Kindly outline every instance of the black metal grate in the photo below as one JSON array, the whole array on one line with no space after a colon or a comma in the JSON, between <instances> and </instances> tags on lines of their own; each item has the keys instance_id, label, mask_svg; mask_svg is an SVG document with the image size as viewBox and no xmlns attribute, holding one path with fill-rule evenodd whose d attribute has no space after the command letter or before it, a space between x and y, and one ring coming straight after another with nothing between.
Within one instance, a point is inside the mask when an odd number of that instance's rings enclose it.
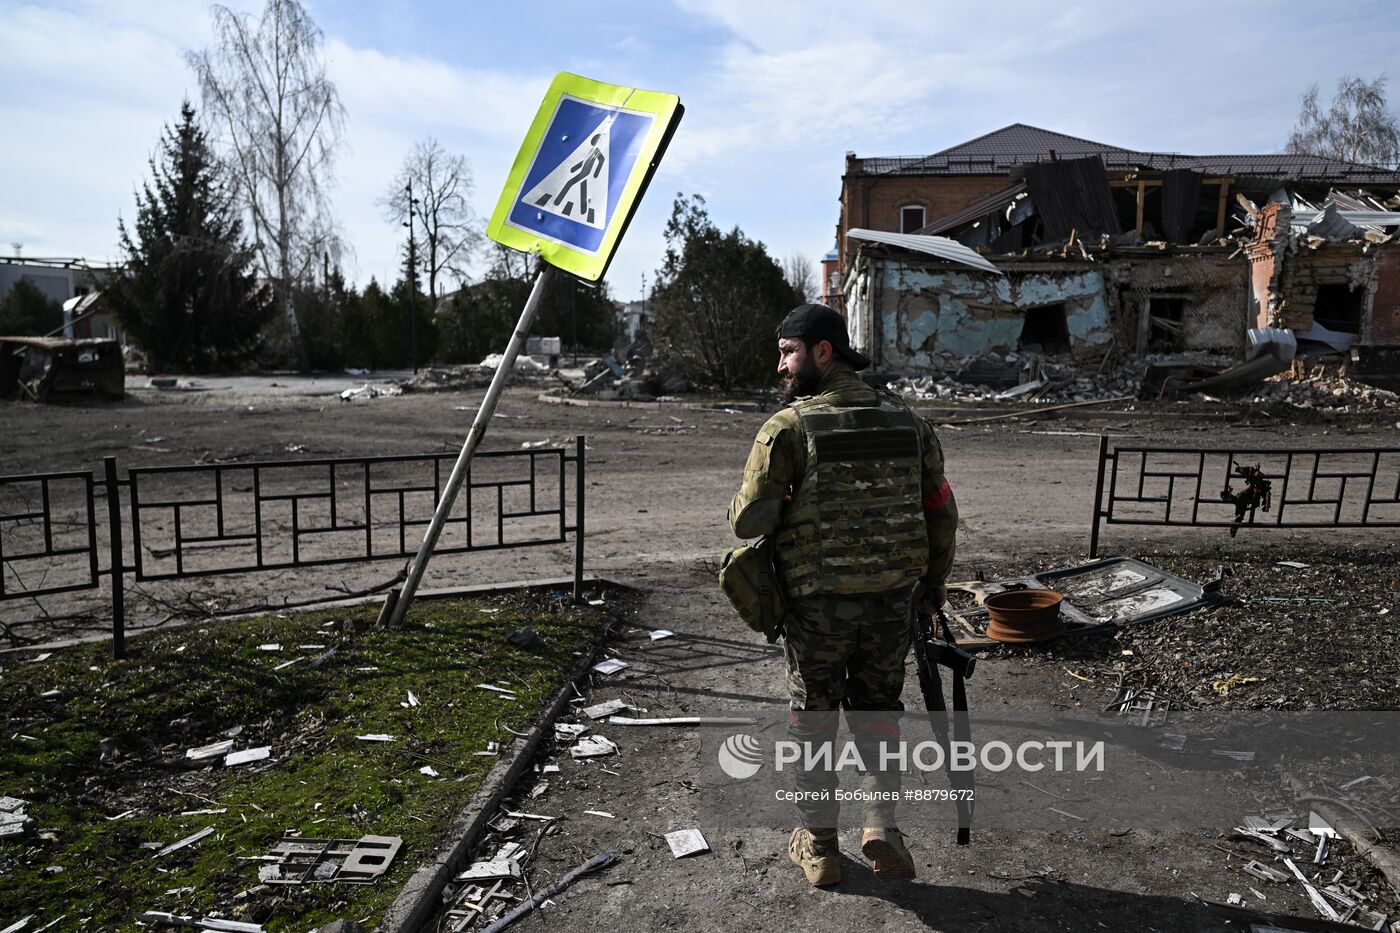
<instances>
[{"instance_id":1,"label":"black metal grate","mask_svg":"<svg viewBox=\"0 0 1400 933\"><path fill-rule=\"evenodd\" d=\"M1106 437L1101 440L1090 555L1096 556L1100 524L1220 527L1276 527L1299 528L1400 527L1400 448L1307 449L1206 449L1119 447L1109 451ZM1238 495L1245 485L1236 468L1257 466L1271 485L1271 501L1267 510L1258 501L1248 506L1237 522L1235 505L1221 496L1227 488Z\"/></svg>"}]
</instances>

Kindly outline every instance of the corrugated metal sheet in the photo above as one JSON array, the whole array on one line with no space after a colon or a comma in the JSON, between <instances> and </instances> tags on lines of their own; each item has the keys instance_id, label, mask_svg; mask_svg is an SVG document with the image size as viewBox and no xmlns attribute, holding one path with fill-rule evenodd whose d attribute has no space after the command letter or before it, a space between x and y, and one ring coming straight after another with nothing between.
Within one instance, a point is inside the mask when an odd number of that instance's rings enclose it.
<instances>
[{"instance_id":1,"label":"corrugated metal sheet","mask_svg":"<svg viewBox=\"0 0 1400 933\"><path fill-rule=\"evenodd\" d=\"M1083 159L1058 161L1027 166L1025 175L1048 239L1057 240L1067 237L1073 229L1082 237L1121 233L1117 213L1102 161L1095 155Z\"/></svg>"},{"instance_id":2,"label":"corrugated metal sheet","mask_svg":"<svg viewBox=\"0 0 1400 933\"><path fill-rule=\"evenodd\" d=\"M1194 225L1203 175L1190 169L1174 169L1164 173L1163 178L1161 212L1165 237L1168 243L1185 243Z\"/></svg>"},{"instance_id":3,"label":"corrugated metal sheet","mask_svg":"<svg viewBox=\"0 0 1400 933\"><path fill-rule=\"evenodd\" d=\"M943 237L914 234L904 234L860 228L855 228L847 231L847 238L892 246L929 255L998 275L1004 274L996 266L971 249L955 241Z\"/></svg>"},{"instance_id":4,"label":"corrugated metal sheet","mask_svg":"<svg viewBox=\"0 0 1400 933\"><path fill-rule=\"evenodd\" d=\"M914 232L918 235L936 235L974 221L1006 207L1013 202L1018 195L1026 190L1027 184L1023 181L995 193L957 212L939 219Z\"/></svg>"}]
</instances>

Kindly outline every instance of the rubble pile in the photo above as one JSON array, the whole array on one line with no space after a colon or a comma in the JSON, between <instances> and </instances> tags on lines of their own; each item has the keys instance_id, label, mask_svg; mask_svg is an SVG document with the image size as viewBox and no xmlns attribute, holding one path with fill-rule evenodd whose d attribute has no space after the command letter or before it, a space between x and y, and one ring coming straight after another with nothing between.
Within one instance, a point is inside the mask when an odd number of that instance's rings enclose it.
<instances>
[{"instance_id":1,"label":"rubble pile","mask_svg":"<svg viewBox=\"0 0 1400 933\"><path fill-rule=\"evenodd\" d=\"M1251 393L1249 401L1259 403L1286 403L1302 408L1325 409L1349 412L1376 411L1394 408L1400 405L1400 394L1353 381L1335 372L1327 373L1320 369L1302 378L1285 373L1270 379Z\"/></svg>"},{"instance_id":2,"label":"rubble pile","mask_svg":"<svg viewBox=\"0 0 1400 933\"><path fill-rule=\"evenodd\" d=\"M489 385L501 358L499 354L493 354L480 364L426 367L402 384L403 391L418 392L446 391L484 388ZM512 382L555 382L554 370L523 354L517 358L512 377Z\"/></svg>"},{"instance_id":3,"label":"rubble pile","mask_svg":"<svg viewBox=\"0 0 1400 933\"><path fill-rule=\"evenodd\" d=\"M1136 393L1146 365L1133 361L1102 367L1102 372L1066 361L1049 359L1030 353L1006 353L970 357L960 361L956 369L941 375L903 376L889 380L888 387L910 400L941 400L963 402L979 402L993 400L1012 400L1046 402L1066 402L1117 398Z\"/></svg>"}]
</instances>

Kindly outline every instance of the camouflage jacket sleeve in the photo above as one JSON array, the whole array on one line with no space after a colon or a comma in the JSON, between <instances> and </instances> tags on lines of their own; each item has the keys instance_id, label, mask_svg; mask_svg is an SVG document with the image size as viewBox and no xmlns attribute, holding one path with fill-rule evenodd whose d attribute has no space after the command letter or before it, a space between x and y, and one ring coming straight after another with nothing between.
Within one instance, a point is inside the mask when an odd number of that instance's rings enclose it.
<instances>
[{"instance_id":1,"label":"camouflage jacket sleeve","mask_svg":"<svg viewBox=\"0 0 1400 933\"><path fill-rule=\"evenodd\" d=\"M742 486L731 502L728 513L729 524L737 537L747 540L774 533L779 525L784 498L790 495L800 457L800 429L793 410L785 408L770 418L758 432L745 465Z\"/></svg>"},{"instance_id":2,"label":"camouflage jacket sleeve","mask_svg":"<svg viewBox=\"0 0 1400 933\"><path fill-rule=\"evenodd\" d=\"M922 453L921 485L922 505L928 536L928 570L924 578L926 583L936 585L944 583L952 567L955 554L955 537L958 521L957 505L951 488L945 476L943 450L931 424L922 418L918 418Z\"/></svg>"}]
</instances>

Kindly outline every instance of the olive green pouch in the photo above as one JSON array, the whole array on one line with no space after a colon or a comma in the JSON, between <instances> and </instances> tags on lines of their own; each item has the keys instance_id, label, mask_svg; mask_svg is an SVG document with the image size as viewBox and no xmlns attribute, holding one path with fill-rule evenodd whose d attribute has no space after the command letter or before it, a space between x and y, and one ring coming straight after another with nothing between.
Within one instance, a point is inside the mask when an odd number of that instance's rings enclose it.
<instances>
[{"instance_id":1,"label":"olive green pouch","mask_svg":"<svg viewBox=\"0 0 1400 933\"><path fill-rule=\"evenodd\" d=\"M719 572L719 581L722 590L739 615L748 626L766 637L769 644L774 643L782 635L786 604L782 586L774 567L772 541L765 537L755 543L727 549L723 555Z\"/></svg>"}]
</instances>

